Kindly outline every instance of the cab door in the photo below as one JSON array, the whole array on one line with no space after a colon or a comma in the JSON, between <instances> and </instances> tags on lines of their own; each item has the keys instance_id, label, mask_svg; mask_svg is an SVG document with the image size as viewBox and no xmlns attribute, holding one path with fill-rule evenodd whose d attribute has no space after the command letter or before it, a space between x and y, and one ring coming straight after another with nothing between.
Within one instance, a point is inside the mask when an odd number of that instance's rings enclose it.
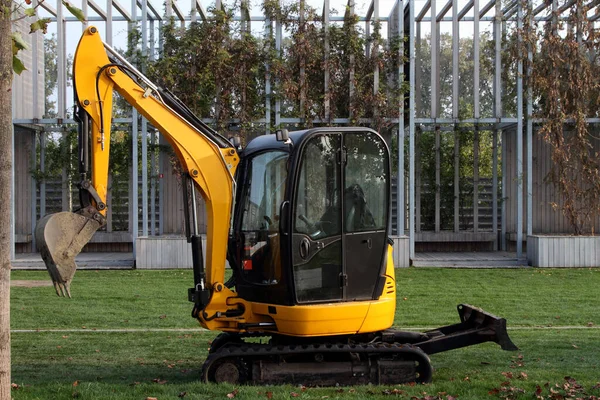
<instances>
[{"instance_id":1,"label":"cab door","mask_svg":"<svg viewBox=\"0 0 600 400\"><path fill-rule=\"evenodd\" d=\"M371 131L351 132L344 135L343 144L345 163L343 171L344 190L343 215L343 243L345 266L344 271L346 283L345 299L349 301L371 299L377 296L374 291L380 276L383 272L383 265L387 247L387 232L389 208L389 157L386 144L379 135Z\"/></svg>"},{"instance_id":2,"label":"cab door","mask_svg":"<svg viewBox=\"0 0 600 400\"><path fill-rule=\"evenodd\" d=\"M340 195L342 187L341 148L341 135L336 132L312 136L303 148L297 177L292 220L292 235L291 248L295 294L298 303L307 303L342 300L344 290L343 279L343 263Z\"/></svg>"},{"instance_id":3,"label":"cab door","mask_svg":"<svg viewBox=\"0 0 600 400\"><path fill-rule=\"evenodd\" d=\"M292 228L291 249L295 294L298 303L365 300L375 298L375 288L382 273L384 257L386 253L389 198L389 158L386 144L376 132L367 129L358 131L341 128L339 132L326 131L311 135L301 147L292 203Z\"/></svg>"}]
</instances>

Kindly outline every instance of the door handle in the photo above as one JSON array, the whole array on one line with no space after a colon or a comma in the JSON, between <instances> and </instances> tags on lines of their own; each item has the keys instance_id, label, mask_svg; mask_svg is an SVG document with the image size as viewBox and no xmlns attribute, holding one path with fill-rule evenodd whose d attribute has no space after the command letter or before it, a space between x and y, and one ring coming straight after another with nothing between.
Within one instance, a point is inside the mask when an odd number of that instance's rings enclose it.
<instances>
[{"instance_id":1,"label":"door handle","mask_svg":"<svg viewBox=\"0 0 600 400\"><path fill-rule=\"evenodd\" d=\"M368 239L363 240L363 244L364 243L367 245L368 249L372 249L372 239L370 238L366 238Z\"/></svg>"},{"instance_id":2,"label":"door handle","mask_svg":"<svg viewBox=\"0 0 600 400\"><path fill-rule=\"evenodd\" d=\"M310 243L308 239L304 237L300 243L300 245L299 252L300 256L303 260L307 259L310 253Z\"/></svg>"}]
</instances>

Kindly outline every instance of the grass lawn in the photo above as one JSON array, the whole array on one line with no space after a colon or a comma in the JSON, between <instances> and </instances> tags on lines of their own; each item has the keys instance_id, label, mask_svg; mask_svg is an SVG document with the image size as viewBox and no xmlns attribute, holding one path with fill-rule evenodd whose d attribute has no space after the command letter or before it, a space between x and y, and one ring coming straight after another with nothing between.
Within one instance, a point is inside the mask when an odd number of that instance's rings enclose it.
<instances>
[{"instance_id":1,"label":"grass lawn","mask_svg":"<svg viewBox=\"0 0 600 400\"><path fill-rule=\"evenodd\" d=\"M435 370L432 384L415 386L334 388L267 387L216 385L198 383L198 375L210 341L217 333L198 330L196 321L190 317L191 303L187 303L187 289L192 281L192 271L79 271L72 286L73 300L56 297L53 287L13 287L11 292L13 381L18 387L12 390L14 399L145 399L150 396L159 399L257 398L364 399L389 397L447 399L536 398L536 393L544 398L592 398L600 395L600 269L542 270L538 269L468 270L411 268L397 270L398 302L395 325L400 328L428 328L459 322L455 307L460 302L473 304L507 319L511 338L520 348L520 352L504 352L495 344L485 344L431 356ZM47 280L47 272L13 271L12 280ZM114 332L115 329L129 329L129 332Z\"/></svg>"}]
</instances>

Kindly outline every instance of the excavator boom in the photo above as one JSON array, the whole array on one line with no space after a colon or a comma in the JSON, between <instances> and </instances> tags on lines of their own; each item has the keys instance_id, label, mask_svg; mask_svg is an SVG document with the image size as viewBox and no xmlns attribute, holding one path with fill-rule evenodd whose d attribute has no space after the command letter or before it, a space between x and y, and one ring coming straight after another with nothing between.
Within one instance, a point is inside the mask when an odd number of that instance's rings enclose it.
<instances>
[{"instance_id":1,"label":"excavator boom","mask_svg":"<svg viewBox=\"0 0 600 400\"><path fill-rule=\"evenodd\" d=\"M70 284L76 269L75 258L97 230L105 224L111 130L113 89L119 93L160 131L171 145L184 170L205 201L208 219L207 228L207 270L198 279L197 285L205 289L206 282L223 282L230 218L235 190L234 174L240 157L229 141L198 120L176 97L157 87L101 40L96 27L88 27L84 33L77 48L73 65L74 86L79 127L79 146L81 182L79 186L81 207L76 213L64 212L44 216L38 223L36 229L36 239L40 245L40 250L58 295L70 295Z\"/></svg>"}]
</instances>

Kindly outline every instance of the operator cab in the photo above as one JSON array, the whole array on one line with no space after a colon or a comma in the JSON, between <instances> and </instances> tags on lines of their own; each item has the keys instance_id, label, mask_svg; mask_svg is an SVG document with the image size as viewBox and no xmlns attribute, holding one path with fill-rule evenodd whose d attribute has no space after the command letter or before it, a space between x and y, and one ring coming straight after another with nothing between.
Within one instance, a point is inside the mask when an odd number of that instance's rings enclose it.
<instances>
[{"instance_id":1,"label":"operator cab","mask_svg":"<svg viewBox=\"0 0 600 400\"><path fill-rule=\"evenodd\" d=\"M228 259L234 271L236 289L241 297L249 301L285 305L378 299L383 289L387 245L390 198L389 187L390 171L389 152L384 140L375 131L365 128L317 128L289 133L290 141L278 141L276 135L260 136L249 143L242 153L236 179L238 183L233 228Z\"/></svg>"}]
</instances>

